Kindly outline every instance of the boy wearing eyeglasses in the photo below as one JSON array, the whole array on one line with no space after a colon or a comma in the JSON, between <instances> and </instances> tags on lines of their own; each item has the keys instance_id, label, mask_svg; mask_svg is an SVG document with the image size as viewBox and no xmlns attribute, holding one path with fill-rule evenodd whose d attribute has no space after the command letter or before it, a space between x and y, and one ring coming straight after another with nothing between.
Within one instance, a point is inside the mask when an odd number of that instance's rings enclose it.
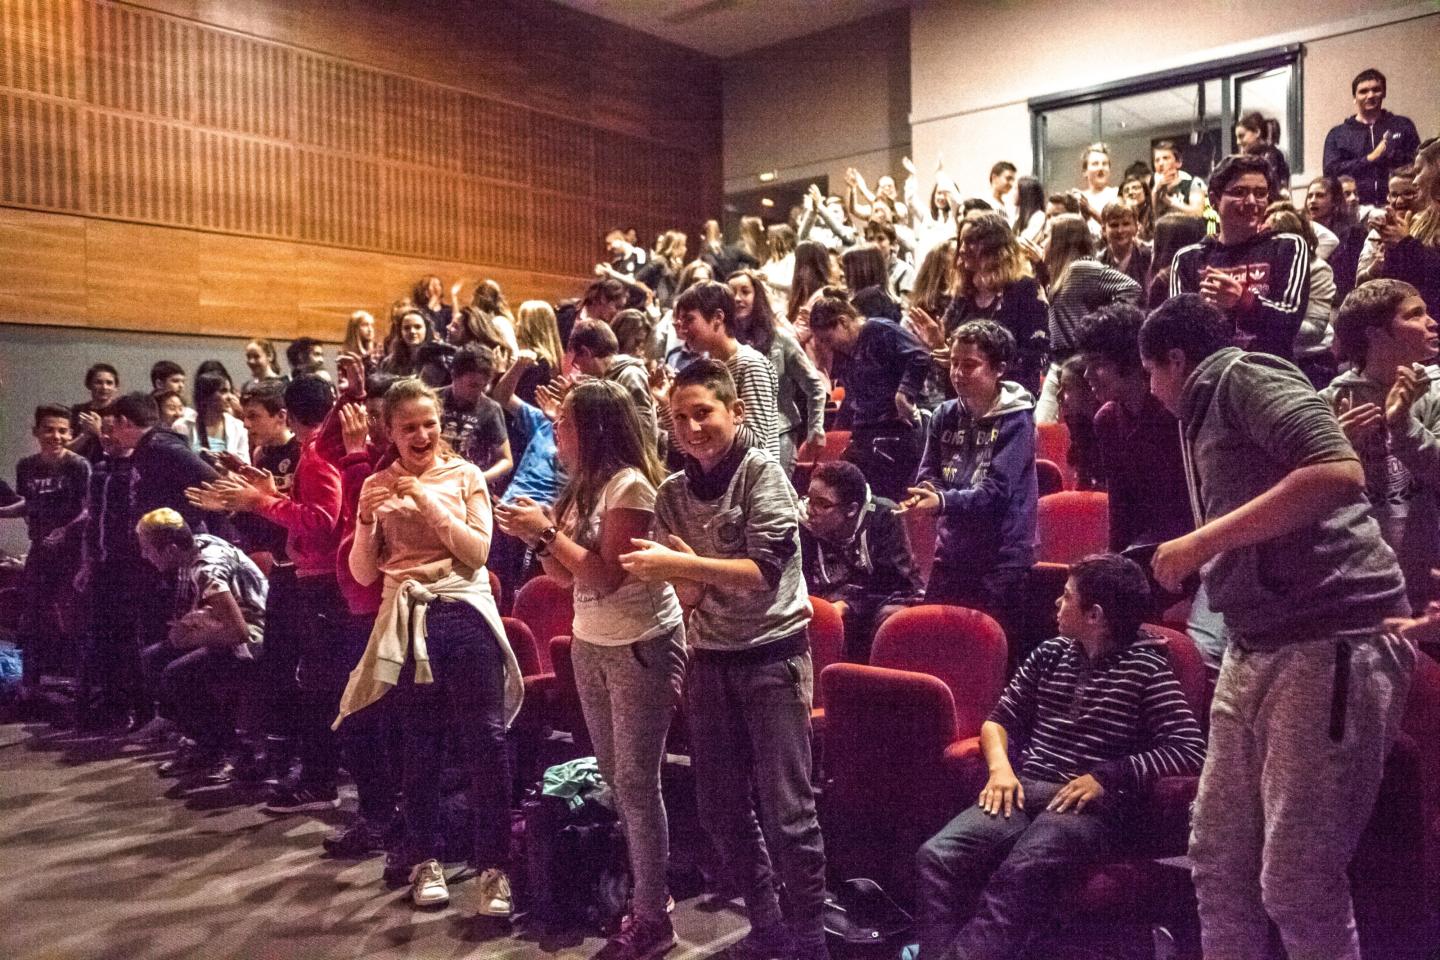
<instances>
[{"instance_id":1,"label":"boy wearing eyeglasses","mask_svg":"<svg viewBox=\"0 0 1440 960\"><path fill-rule=\"evenodd\" d=\"M1303 239L1293 235L1273 235L1262 229L1266 209L1275 193L1264 158L1252 155L1233 155L1223 159L1211 176L1209 198L1219 217L1219 234L1177 251L1172 265L1170 297L1196 292L1221 310L1236 326L1236 347L1293 359L1295 338L1305 313L1309 294L1309 251Z\"/></svg>"}]
</instances>

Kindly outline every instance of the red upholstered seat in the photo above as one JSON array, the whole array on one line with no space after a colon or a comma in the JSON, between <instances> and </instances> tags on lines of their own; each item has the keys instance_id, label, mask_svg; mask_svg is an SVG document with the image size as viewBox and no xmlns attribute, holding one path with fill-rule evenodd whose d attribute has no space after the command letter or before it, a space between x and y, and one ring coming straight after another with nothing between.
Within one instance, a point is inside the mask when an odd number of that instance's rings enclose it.
<instances>
[{"instance_id":1,"label":"red upholstered seat","mask_svg":"<svg viewBox=\"0 0 1440 960\"><path fill-rule=\"evenodd\" d=\"M1037 561L1072 564L1090 554L1107 551L1109 539L1107 494L1098 492L1065 491L1040 498L1038 502L1038 538Z\"/></svg>"},{"instance_id":2,"label":"red upholstered seat","mask_svg":"<svg viewBox=\"0 0 1440 960\"><path fill-rule=\"evenodd\" d=\"M526 624L533 634L540 657L542 671L550 672L553 668L549 660L551 638L572 633L573 609L571 589L545 574L526 581L515 594L512 615Z\"/></svg>"},{"instance_id":3,"label":"red upholstered seat","mask_svg":"<svg viewBox=\"0 0 1440 960\"><path fill-rule=\"evenodd\" d=\"M1064 489L1073 490L1076 484L1076 478L1069 464L1068 455L1070 440L1068 429L1063 422L1036 424L1036 458L1049 461L1060 469L1064 478Z\"/></svg>"},{"instance_id":4,"label":"red upholstered seat","mask_svg":"<svg viewBox=\"0 0 1440 960\"><path fill-rule=\"evenodd\" d=\"M1005 633L993 619L981 612L958 606L924 605L899 611L882 625L876 636L871 655L872 666L929 674L943 681L952 694L959 737L977 736L981 723L998 700L1004 684L1008 651Z\"/></svg>"},{"instance_id":5,"label":"red upholstered seat","mask_svg":"<svg viewBox=\"0 0 1440 960\"><path fill-rule=\"evenodd\" d=\"M953 702L948 687L935 676L858 664L836 663L821 672L819 686L828 709L823 736L826 778L821 813L827 859L836 876L875 878L886 890L902 895L913 888L913 852L947 820L958 792L945 763L945 754L956 738Z\"/></svg>"},{"instance_id":6,"label":"red upholstered seat","mask_svg":"<svg viewBox=\"0 0 1440 960\"><path fill-rule=\"evenodd\" d=\"M851 432L847 430L826 430L826 444L811 458L796 461L793 473L796 488L802 491L807 488L810 476L817 464L841 459L848 448L851 438Z\"/></svg>"}]
</instances>

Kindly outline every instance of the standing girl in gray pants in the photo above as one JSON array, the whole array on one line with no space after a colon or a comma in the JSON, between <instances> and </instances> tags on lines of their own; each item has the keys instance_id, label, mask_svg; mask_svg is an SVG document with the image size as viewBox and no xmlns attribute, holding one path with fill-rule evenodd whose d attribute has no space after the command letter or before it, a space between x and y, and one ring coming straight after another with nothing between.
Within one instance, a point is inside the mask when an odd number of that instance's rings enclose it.
<instances>
[{"instance_id":1,"label":"standing girl in gray pants","mask_svg":"<svg viewBox=\"0 0 1440 960\"><path fill-rule=\"evenodd\" d=\"M635 886L631 913L600 955L605 960L648 960L665 952L676 941L667 910L668 827L659 782L668 728L683 685L686 657L682 610L669 583L637 581L621 568L617 556L632 549L631 539L649 537L657 488L664 472L626 390L613 381L591 381L575 387L565 399L555 423L557 453L571 480L556 505L556 521L526 498L496 509L502 531L531 544L549 576L573 585L574 611L572 661L584 715L604 779L613 787L627 839Z\"/></svg>"}]
</instances>

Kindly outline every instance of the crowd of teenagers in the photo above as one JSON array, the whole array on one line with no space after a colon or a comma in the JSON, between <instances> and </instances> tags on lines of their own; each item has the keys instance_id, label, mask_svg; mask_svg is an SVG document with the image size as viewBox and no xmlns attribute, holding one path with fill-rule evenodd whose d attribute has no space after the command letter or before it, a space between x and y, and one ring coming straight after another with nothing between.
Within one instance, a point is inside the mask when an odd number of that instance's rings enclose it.
<instances>
[{"instance_id":1,"label":"crowd of teenagers","mask_svg":"<svg viewBox=\"0 0 1440 960\"><path fill-rule=\"evenodd\" d=\"M29 524L20 631L27 705L43 705L43 676L78 662L77 723L149 737L170 728L184 737L159 774L208 784L270 778L269 813L333 810L342 769L355 781L359 813L323 844L333 856L385 855L383 877L426 906L449 902L439 831L443 774L458 768L471 793L475 912L509 917L515 722L525 691L501 612L528 579L544 574L573 593L573 672L587 733L623 824L634 885L628 918L604 949L606 960L649 960L675 943L665 871L670 842L660 776L673 716L683 707L700 817L751 925L733 957L823 959L826 864L812 778L810 596L833 602L844 618L844 659L864 663L879 624L908 604L960 605L990 614L1011 639L1011 678L980 732L989 780L971 805L916 854L920 960L1016 957L1038 926L1055 919L1066 872L1121 848L1135 807L1160 776L1201 775L1190 852L1206 956L1262 957L1272 922L1292 957L1359 958L1345 871L1371 810L1421 640L1429 635L1440 549L1440 383L1434 314L1440 268L1440 145L1382 108L1385 77L1371 69L1354 78L1356 112L1326 138L1325 173L1295 205L1273 122L1247 115L1234 131L1242 148L1197 179L1167 141L1116 187L1104 143L1077 157L1081 188L1051 195L1003 161L976 197L939 172L929 193L850 172L844 197L812 191L786 224L743 218L735 242L708 222L692 259L684 231L666 231L649 250L618 229L581 298L510 306L493 280L465 289L428 276L392 308L383 340L371 313L354 313L331 372L323 343L299 338L279 357L267 340L249 342L240 390L222 362L154 364L147 389L129 392L106 362L88 369L84 404L40 406L7 515ZM1108 499L1110 549L1070 566L1054 638L1025 636L1021 609L1038 542L1037 423L1069 426L1069 470ZM1207 741L1148 622L1188 597L1191 636L1217 675ZM90 612L72 644L56 606L76 596ZM933 563L909 541L918 519L934 522ZM256 722L241 729L235 688L261 700Z\"/></svg>"}]
</instances>

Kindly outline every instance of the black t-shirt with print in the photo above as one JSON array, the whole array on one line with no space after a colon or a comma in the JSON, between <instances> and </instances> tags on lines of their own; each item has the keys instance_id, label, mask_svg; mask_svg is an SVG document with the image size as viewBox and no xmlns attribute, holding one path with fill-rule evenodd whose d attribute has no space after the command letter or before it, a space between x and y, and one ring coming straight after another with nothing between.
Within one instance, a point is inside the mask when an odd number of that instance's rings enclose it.
<instances>
[{"instance_id":1,"label":"black t-shirt with print","mask_svg":"<svg viewBox=\"0 0 1440 960\"><path fill-rule=\"evenodd\" d=\"M16 491L26 502L27 533L32 542L41 540L58 528L74 520L84 508L91 470L89 462L83 457L67 450L58 461L48 461L39 454L24 457L17 465Z\"/></svg>"},{"instance_id":2,"label":"black t-shirt with print","mask_svg":"<svg viewBox=\"0 0 1440 960\"><path fill-rule=\"evenodd\" d=\"M454 451L484 469L493 464L499 448L507 438L504 415L498 403L483 394L472 404L467 405L456 398L452 388L446 387L439 392L442 402L441 428L442 436Z\"/></svg>"}]
</instances>

